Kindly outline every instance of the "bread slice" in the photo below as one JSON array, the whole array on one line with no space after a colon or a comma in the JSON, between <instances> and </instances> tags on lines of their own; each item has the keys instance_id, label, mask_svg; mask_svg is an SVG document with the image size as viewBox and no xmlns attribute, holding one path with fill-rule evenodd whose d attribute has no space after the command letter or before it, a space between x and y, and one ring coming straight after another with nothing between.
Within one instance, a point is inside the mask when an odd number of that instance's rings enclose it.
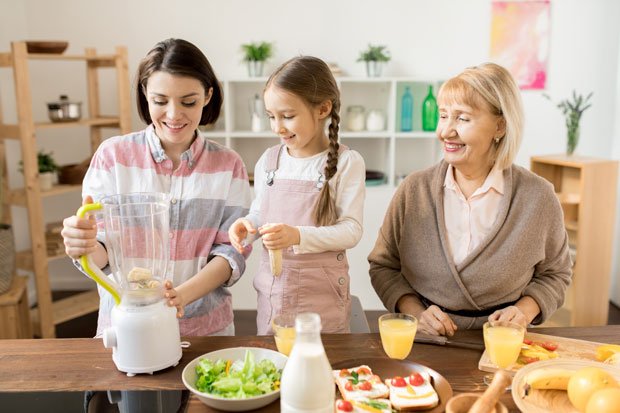
<instances>
[{"instance_id":1,"label":"bread slice","mask_svg":"<svg viewBox=\"0 0 620 413\"><path fill-rule=\"evenodd\" d=\"M365 364L360 366L339 370L333 370L334 379L343 398L350 401L366 398L372 399L387 398L389 394L388 386L382 382L380 377L373 374L371 369Z\"/></svg>"},{"instance_id":2,"label":"bread slice","mask_svg":"<svg viewBox=\"0 0 620 413\"><path fill-rule=\"evenodd\" d=\"M386 379L385 382L389 389L389 398L394 408L403 411L408 411L428 409L437 406L439 402L439 398L437 393L432 385L430 376L426 371L413 372L410 376L404 377L395 377L391 379ZM405 385L403 386L403 379Z\"/></svg>"},{"instance_id":3,"label":"bread slice","mask_svg":"<svg viewBox=\"0 0 620 413\"><path fill-rule=\"evenodd\" d=\"M387 399L374 399L362 398L360 399L348 401L340 399L335 401L335 409L336 413L370 413L368 412L377 413L392 413L392 409L390 401ZM349 406L345 407L344 403L349 403Z\"/></svg>"}]
</instances>

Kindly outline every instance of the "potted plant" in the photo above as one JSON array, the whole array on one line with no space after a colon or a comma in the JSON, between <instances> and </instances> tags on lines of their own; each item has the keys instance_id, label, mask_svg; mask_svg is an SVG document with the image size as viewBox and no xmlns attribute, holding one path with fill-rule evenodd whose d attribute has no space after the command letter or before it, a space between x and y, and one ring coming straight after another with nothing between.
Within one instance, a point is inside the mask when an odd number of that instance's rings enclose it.
<instances>
[{"instance_id":1,"label":"potted plant","mask_svg":"<svg viewBox=\"0 0 620 413\"><path fill-rule=\"evenodd\" d=\"M367 77L377 77L381 76L383 65L391 59L390 53L387 49L387 46L379 45L374 46L370 43L367 49L360 52L360 55L357 61L362 61L366 63Z\"/></svg>"},{"instance_id":2,"label":"potted plant","mask_svg":"<svg viewBox=\"0 0 620 413\"><path fill-rule=\"evenodd\" d=\"M273 52L273 43L263 41L261 42L242 44L241 47L244 54L244 58L243 60L247 62L248 70L249 77L258 77L263 75L264 62L272 56Z\"/></svg>"},{"instance_id":3,"label":"potted plant","mask_svg":"<svg viewBox=\"0 0 620 413\"><path fill-rule=\"evenodd\" d=\"M52 152L45 152L41 150L37 154L40 189L44 191L51 189L53 185L57 179L57 170L59 169L52 155ZM20 161L19 166L20 164L19 170L23 173L23 161Z\"/></svg>"},{"instance_id":4,"label":"potted plant","mask_svg":"<svg viewBox=\"0 0 620 413\"><path fill-rule=\"evenodd\" d=\"M566 117L565 121L567 129L567 154L572 155L578 143L580 135L580 129L579 125L580 119L584 111L592 106L589 101L593 94L593 92L589 93L585 98L581 94L577 94L573 89L572 99L565 99L561 101L556 105ZM543 94L544 97L551 101L550 95Z\"/></svg>"}]
</instances>

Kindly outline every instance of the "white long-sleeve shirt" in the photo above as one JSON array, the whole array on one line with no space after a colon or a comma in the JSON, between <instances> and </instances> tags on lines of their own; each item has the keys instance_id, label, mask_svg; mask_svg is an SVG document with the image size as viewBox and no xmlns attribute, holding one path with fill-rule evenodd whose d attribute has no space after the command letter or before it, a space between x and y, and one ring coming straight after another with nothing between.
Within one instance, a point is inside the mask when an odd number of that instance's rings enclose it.
<instances>
[{"instance_id":1,"label":"white long-sleeve shirt","mask_svg":"<svg viewBox=\"0 0 620 413\"><path fill-rule=\"evenodd\" d=\"M315 253L330 251L337 251L354 247L361 238L363 230L363 210L365 195L365 164L363 158L356 150L345 150L339 156L336 173L329 182L331 193L335 200L337 220L334 225L317 227L309 226L298 226L300 233L300 244L292 247L296 254ZM323 170L327 158L328 150L307 158L296 158L291 156L286 149L280 152L280 158L276 175L278 179L307 180L317 180L319 171ZM260 220L262 198L266 184L266 174L265 170L266 154L262 154L256 165L254 173L254 185L255 197L247 217L253 224L257 228L265 223ZM285 204L269 207L278 208L286 208Z\"/></svg>"}]
</instances>

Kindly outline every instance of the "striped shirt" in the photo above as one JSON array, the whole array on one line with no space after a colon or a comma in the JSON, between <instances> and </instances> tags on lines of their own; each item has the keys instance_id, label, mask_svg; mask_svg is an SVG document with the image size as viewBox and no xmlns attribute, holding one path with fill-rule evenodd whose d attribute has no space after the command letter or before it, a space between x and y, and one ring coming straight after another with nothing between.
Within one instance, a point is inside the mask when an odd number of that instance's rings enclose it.
<instances>
[{"instance_id":1,"label":"striped shirt","mask_svg":"<svg viewBox=\"0 0 620 413\"><path fill-rule=\"evenodd\" d=\"M170 195L170 261L168 277L178 286L193 276L215 256L221 256L228 261L233 271L231 277L225 284L185 307L185 315L180 321L181 336L208 335L224 329L233 322L232 299L227 287L234 284L245 270L245 258L230 245L227 232L230 225L248 212L252 197L245 166L237 153L202 136L200 132L188 150L181 155L180 165L174 171L172 160L167 157L151 124L146 130L104 140L95 153L83 183L83 195L91 195L95 201L107 195L137 192L162 192ZM100 305L97 332L98 337L110 324L110 312L114 305L112 296L99 287ZM101 232L97 238L103 242L106 236Z\"/></svg>"}]
</instances>

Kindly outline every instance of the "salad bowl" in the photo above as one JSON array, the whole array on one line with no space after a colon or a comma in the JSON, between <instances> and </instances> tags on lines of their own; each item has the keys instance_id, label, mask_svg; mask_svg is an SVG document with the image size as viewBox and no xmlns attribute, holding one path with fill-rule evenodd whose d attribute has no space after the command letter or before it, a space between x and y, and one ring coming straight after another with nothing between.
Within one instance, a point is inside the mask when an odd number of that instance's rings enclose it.
<instances>
[{"instance_id":1,"label":"salad bowl","mask_svg":"<svg viewBox=\"0 0 620 413\"><path fill-rule=\"evenodd\" d=\"M217 381L229 377L234 377L236 371L250 371L254 369L260 369L264 360L269 360L281 372L288 359L285 355L269 349L254 347L238 347L214 351L198 357L187 364L182 373L182 379L185 386L205 404L213 408L225 411L245 411L259 409L278 399L280 395L279 382L276 390L272 390L264 394L252 396L246 394L241 390L223 391L221 395L199 390L197 382L200 375L197 371L198 366L210 365L222 360L228 365L220 375L212 378ZM250 382L248 387L254 387L254 383ZM264 381L257 386L265 385ZM225 390L229 387L224 386Z\"/></svg>"}]
</instances>

